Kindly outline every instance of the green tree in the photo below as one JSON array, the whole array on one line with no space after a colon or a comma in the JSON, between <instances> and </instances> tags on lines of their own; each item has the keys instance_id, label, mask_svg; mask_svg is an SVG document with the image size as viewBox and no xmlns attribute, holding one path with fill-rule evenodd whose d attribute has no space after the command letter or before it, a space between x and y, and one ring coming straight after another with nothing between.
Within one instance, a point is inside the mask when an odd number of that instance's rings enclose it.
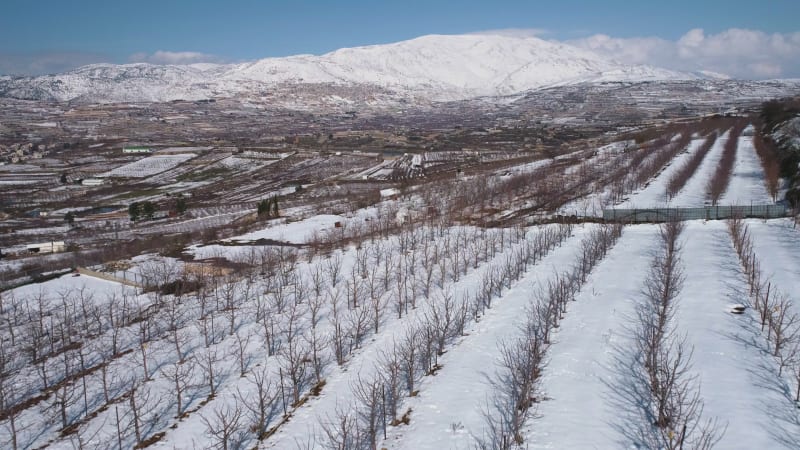
<instances>
[{"instance_id":1,"label":"green tree","mask_svg":"<svg viewBox=\"0 0 800 450\"><path fill-rule=\"evenodd\" d=\"M279 210L278 201L277 197L273 197L272 204L273 213L273 217L279 217Z\"/></svg>"},{"instance_id":2,"label":"green tree","mask_svg":"<svg viewBox=\"0 0 800 450\"><path fill-rule=\"evenodd\" d=\"M73 225L75 220L74 213L70 211L65 214L64 219L67 224L71 226Z\"/></svg>"},{"instance_id":3,"label":"green tree","mask_svg":"<svg viewBox=\"0 0 800 450\"><path fill-rule=\"evenodd\" d=\"M61 184L66 184L67 182L67 174L66 172L62 172L59 179Z\"/></svg>"},{"instance_id":4,"label":"green tree","mask_svg":"<svg viewBox=\"0 0 800 450\"><path fill-rule=\"evenodd\" d=\"M180 196L176 201L175 209L179 215L183 215L187 209L187 205L186 200L183 196Z\"/></svg>"},{"instance_id":5,"label":"green tree","mask_svg":"<svg viewBox=\"0 0 800 450\"><path fill-rule=\"evenodd\" d=\"M141 214L141 207L139 203L138 202L134 202L129 205L128 211L130 216L130 220L136 222L134 221L138 220Z\"/></svg>"},{"instance_id":6,"label":"green tree","mask_svg":"<svg viewBox=\"0 0 800 450\"><path fill-rule=\"evenodd\" d=\"M785 195L786 200L792 208L796 210L800 205L800 188L794 188L787 191Z\"/></svg>"},{"instance_id":7,"label":"green tree","mask_svg":"<svg viewBox=\"0 0 800 450\"><path fill-rule=\"evenodd\" d=\"M155 207L152 202L148 201L144 201L142 205L142 214L148 219L152 219L155 212Z\"/></svg>"},{"instance_id":8,"label":"green tree","mask_svg":"<svg viewBox=\"0 0 800 450\"><path fill-rule=\"evenodd\" d=\"M258 202L257 207L257 211L259 216L266 214L267 217L269 217L271 209L271 199L267 198Z\"/></svg>"}]
</instances>

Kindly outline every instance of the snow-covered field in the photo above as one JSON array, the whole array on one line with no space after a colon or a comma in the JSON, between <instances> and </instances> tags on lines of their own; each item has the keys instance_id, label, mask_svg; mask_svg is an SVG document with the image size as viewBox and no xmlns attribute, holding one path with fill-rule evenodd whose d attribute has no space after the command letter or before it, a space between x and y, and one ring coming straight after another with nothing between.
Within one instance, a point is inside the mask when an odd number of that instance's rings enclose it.
<instances>
[{"instance_id":1,"label":"snow-covered field","mask_svg":"<svg viewBox=\"0 0 800 450\"><path fill-rule=\"evenodd\" d=\"M720 200L720 204L731 205L764 204L772 203L772 199L765 187L763 168L754 148L752 136L739 136L738 141L738 146L735 165L728 188Z\"/></svg>"},{"instance_id":2,"label":"snow-covered field","mask_svg":"<svg viewBox=\"0 0 800 450\"><path fill-rule=\"evenodd\" d=\"M637 331L647 281L660 256L662 228L654 224L622 226L621 238L602 248L593 239L611 226L594 224L494 228L428 223L402 228L396 208L361 210L349 217L326 214L274 225L227 240L229 245L192 246L195 259L222 257L251 266L231 273L156 255L139 256L115 273L144 274L175 292L143 292L109 281L71 275L2 293L2 349L0 363L0 400L11 402L0 417L0 448L12 448L12 436L19 448L96 449L142 446L159 449L232 448L466 449L495 432L490 426L499 392L507 386L491 382L503 371L501 348L527 335L531 317L559 317L550 332L542 365L534 367L536 387L519 407L525 411L515 445L490 448L572 449L654 448L642 437L662 430L649 419L650 397L642 388L643 370ZM704 418L718 421L721 449L787 449L800 447L800 416L794 400L796 362L786 363L782 373L754 309L732 315L730 304L751 305L748 281L725 222L691 221L678 237L677 254L681 280L669 326L690 350L683 376L692 381ZM774 288L796 300L800 285L800 232L787 220L747 220L761 269ZM726 200L742 203L768 203L761 170L749 137L742 136ZM666 182L702 141L694 139L686 150L629 198L626 206L661 206ZM670 205L701 206L725 138L719 139L699 169ZM545 289L571 292L559 310L546 310ZM323 251L307 245L317 240L345 243ZM262 239L285 242L303 247L247 245ZM242 212L220 210L196 221ZM599 255L587 268L583 265L588 251ZM535 162L517 170L526 174L541 167ZM174 285L178 278L205 285Z\"/></svg>"},{"instance_id":3,"label":"snow-covered field","mask_svg":"<svg viewBox=\"0 0 800 450\"><path fill-rule=\"evenodd\" d=\"M102 177L121 177L142 178L157 174L171 169L195 157L197 155L190 153L178 154L153 155L116 168L108 172L98 175Z\"/></svg>"},{"instance_id":4,"label":"snow-covered field","mask_svg":"<svg viewBox=\"0 0 800 450\"><path fill-rule=\"evenodd\" d=\"M632 194L628 199L617 206L619 208L636 208L663 207L669 205L669 200L667 194L667 185L670 179L703 143L703 139L694 139L686 150L677 157L673 159L667 167L653 180L643 189Z\"/></svg>"}]
</instances>

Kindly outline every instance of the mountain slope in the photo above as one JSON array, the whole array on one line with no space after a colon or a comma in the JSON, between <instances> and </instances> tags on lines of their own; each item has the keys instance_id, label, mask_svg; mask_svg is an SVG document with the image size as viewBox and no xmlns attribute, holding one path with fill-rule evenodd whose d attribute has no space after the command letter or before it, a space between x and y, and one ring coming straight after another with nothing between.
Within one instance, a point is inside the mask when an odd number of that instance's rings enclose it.
<instances>
[{"instance_id":1,"label":"mountain slope","mask_svg":"<svg viewBox=\"0 0 800 450\"><path fill-rule=\"evenodd\" d=\"M301 55L282 58L269 58L247 63L220 65L159 66L146 64L114 65L106 64L86 66L67 73L36 77L0 78L0 96L66 101L78 99L103 102L126 101L167 101L175 99L197 99L255 93L287 85L317 84L364 85L388 89L403 97L423 97L435 100L452 100L484 96L507 95L553 85L597 81L627 81L692 79L696 76L644 66L628 66L604 59L588 51L532 37L525 38L487 35L431 35L397 43L342 49L321 56Z\"/></svg>"}]
</instances>

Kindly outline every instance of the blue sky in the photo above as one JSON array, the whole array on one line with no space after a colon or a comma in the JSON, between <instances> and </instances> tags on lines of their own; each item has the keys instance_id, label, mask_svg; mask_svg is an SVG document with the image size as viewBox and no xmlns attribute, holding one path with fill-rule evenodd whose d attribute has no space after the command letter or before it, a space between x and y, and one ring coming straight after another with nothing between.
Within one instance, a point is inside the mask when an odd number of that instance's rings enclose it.
<instances>
[{"instance_id":1,"label":"blue sky","mask_svg":"<svg viewBox=\"0 0 800 450\"><path fill-rule=\"evenodd\" d=\"M656 38L675 43L693 29L702 29L707 37L733 29L754 30L768 35L800 32L800 1L655 1L614 0L601 2L567 0L543 1L485 0L439 1L435 0L373 1L218 1L82 0L4 0L0 12L0 73L26 73L56 70L97 61L124 63L134 61L177 62L197 60L238 61L303 53L319 54L344 47L392 42L429 34L453 34L502 29L540 30L539 38L576 42L599 34L618 39Z\"/></svg>"}]
</instances>

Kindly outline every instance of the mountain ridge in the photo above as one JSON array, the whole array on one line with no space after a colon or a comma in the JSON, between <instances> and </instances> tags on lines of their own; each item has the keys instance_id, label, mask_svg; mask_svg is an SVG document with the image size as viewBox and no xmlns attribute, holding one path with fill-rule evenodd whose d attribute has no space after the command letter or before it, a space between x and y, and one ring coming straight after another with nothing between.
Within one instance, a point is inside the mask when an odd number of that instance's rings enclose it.
<instances>
[{"instance_id":1,"label":"mountain ridge","mask_svg":"<svg viewBox=\"0 0 800 450\"><path fill-rule=\"evenodd\" d=\"M632 66L605 59L589 51L565 44L535 38L469 34L465 35L428 35L401 42L340 49L321 55L299 55L228 64L155 65L145 63L87 65L65 73L32 77L0 77L0 96L29 99L65 101L82 100L103 103L133 101L160 102L180 99L191 100L254 94L288 85L326 84L370 87L390 91L401 98L427 98L434 101L460 100L476 97L510 95L554 85L601 81L639 81L704 79L707 75L678 72L647 66Z\"/></svg>"}]
</instances>

